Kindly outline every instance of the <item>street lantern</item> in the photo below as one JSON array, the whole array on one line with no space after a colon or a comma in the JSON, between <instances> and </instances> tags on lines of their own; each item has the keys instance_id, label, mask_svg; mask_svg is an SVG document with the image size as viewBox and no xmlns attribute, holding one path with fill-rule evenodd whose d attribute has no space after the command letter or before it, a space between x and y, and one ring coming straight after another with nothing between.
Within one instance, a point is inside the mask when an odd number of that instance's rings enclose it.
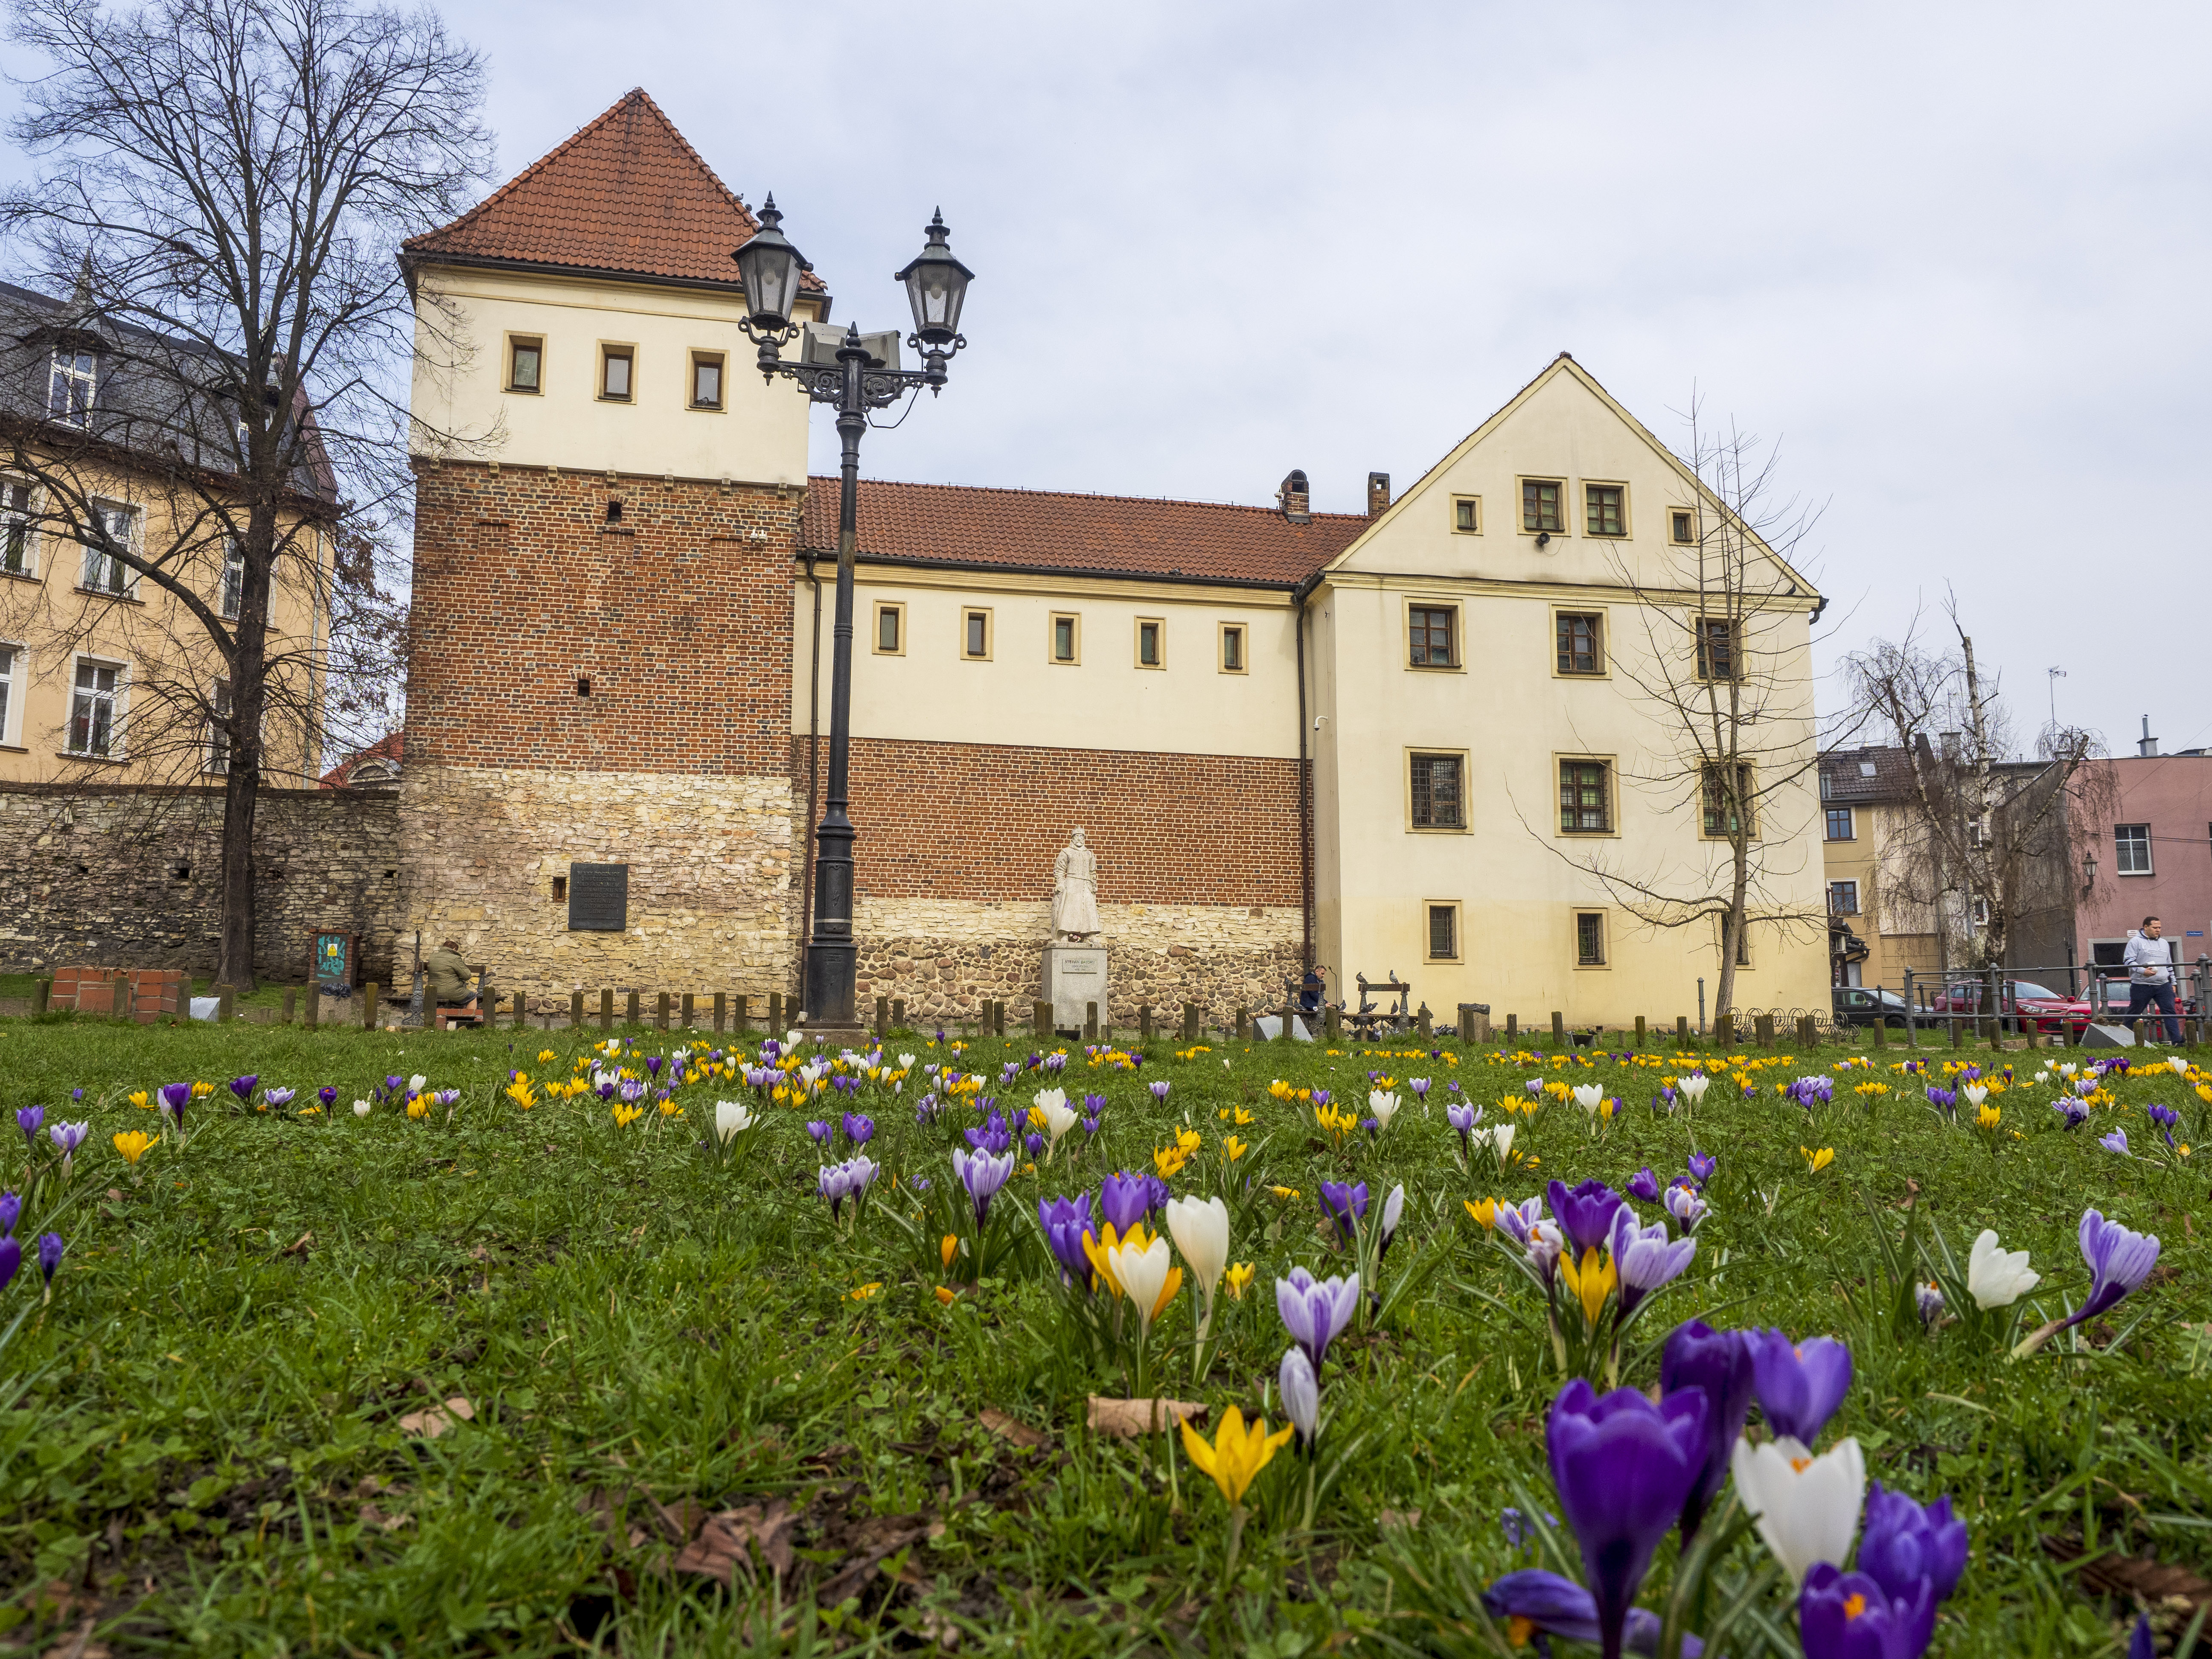
<instances>
[{"instance_id":1,"label":"street lantern","mask_svg":"<svg viewBox=\"0 0 2212 1659\"><path fill-rule=\"evenodd\" d=\"M957 341L966 289L973 275L948 249L949 231L943 222L940 210L933 214L924 250L896 276L907 287L918 343L935 349Z\"/></svg>"},{"instance_id":2,"label":"street lantern","mask_svg":"<svg viewBox=\"0 0 2212 1659\"><path fill-rule=\"evenodd\" d=\"M803 273L811 267L778 228L782 217L769 193L760 212L761 228L732 256L738 264L753 328L769 335L788 331Z\"/></svg>"},{"instance_id":3,"label":"street lantern","mask_svg":"<svg viewBox=\"0 0 2212 1659\"><path fill-rule=\"evenodd\" d=\"M2094 851L2085 854L2083 860L2083 871L2085 881L2084 890L2085 893L2094 889L2098 871L2098 860Z\"/></svg>"}]
</instances>

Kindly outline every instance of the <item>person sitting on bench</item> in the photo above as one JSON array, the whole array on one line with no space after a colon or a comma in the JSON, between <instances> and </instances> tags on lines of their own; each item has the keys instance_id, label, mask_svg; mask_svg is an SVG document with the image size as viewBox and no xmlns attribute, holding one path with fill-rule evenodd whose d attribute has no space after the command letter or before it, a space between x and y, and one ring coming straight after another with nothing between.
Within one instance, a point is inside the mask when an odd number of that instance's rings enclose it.
<instances>
[{"instance_id":1,"label":"person sitting on bench","mask_svg":"<svg viewBox=\"0 0 2212 1659\"><path fill-rule=\"evenodd\" d=\"M472 972L460 956L459 941L449 939L423 960L432 1002L437 1006L476 1009L480 992L472 987Z\"/></svg>"}]
</instances>

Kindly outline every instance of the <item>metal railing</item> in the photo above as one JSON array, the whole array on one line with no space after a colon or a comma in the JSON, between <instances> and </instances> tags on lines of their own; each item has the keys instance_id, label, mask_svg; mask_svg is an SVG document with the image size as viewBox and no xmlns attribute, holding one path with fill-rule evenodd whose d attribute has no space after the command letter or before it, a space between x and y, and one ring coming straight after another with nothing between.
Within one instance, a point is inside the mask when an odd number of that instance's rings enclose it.
<instances>
[{"instance_id":1,"label":"metal railing","mask_svg":"<svg viewBox=\"0 0 2212 1659\"><path fill-rule=\"evenodd\" d=\"M1872 997L1875 1006L1836 1016L1837 1024L1903 1026L1909 1043L1920 1033L1970 1030L1975 1036L2019 1035L2031 1029L2078 1043L2090 1024L2132 1024L2164 1018L2155 1006L2130 1015L2131 976L2124 966L2070 963L2061 966L1905 970L1901 986L1835 987L1836 994L1859 990ZM2176 1018L2186 1024L2202 1024L2212 1005L2212 957L2200 956L2194 963L2175 963L2169 981L2177 1002ZM2022 986L2030 988L2027 1004L2045 1002L2033 990L2049 992L2051 1006L2022 1006Z\"/></svg>"}]
</instances>

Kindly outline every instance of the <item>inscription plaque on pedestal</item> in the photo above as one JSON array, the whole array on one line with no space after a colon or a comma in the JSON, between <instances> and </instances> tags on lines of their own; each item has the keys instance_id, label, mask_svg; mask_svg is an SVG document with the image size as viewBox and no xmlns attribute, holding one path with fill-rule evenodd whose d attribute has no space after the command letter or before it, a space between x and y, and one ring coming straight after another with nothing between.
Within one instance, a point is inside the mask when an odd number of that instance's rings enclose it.
<instances>
[{"instance_id":1,"label":"inscription plaque on pedestal","mask_svg":"<svg viewBox=\"0 0 2212 1659\"><path fill-rule=\"evenodd\" d=\"M1109 953L1103 946L1076 946L1054 945L1043 950L1043 998L1052 1004L1054 1029L1080 1030L1085 1024L1088 1004L1097 1003L1101 1026L1109 1022Z\"/></svg>"},{"instance_id":2,"label":"inscription plaque on pedestal","mask_svg":"<svg viewBox=\"0 0 2212 1659\"><path fill-rule=\"evenodd\" d=\"M625 931L627 923L627 892L629 867L627 864L570 863L568 927L570 931Z\"/></svg>"}]
</instances>

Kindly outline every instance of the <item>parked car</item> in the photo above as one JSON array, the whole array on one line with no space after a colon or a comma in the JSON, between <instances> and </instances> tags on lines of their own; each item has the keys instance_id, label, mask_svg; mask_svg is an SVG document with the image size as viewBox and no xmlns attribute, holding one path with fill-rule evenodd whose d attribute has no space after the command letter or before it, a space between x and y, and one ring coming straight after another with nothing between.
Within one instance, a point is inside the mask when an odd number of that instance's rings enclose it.
<instances>
[{"instance_id":1,"label":"parked car","mask_svg":"<svg viewBox=\"0 0 2212 1659\"><path fill-rule=\"evenodd\" d=\"M1906 1026L1909 1007L1898 994L1875 988L1835 987L1831 994L1833 1024L1867 1027L1878 1024L1895 1029Z\"/></svg>"},{"instance_id":2,"label":"parked car","mask_svg":"<svg viewBox=\"0 0 2212 1659\"><path fill-rule=\"evenodd\" d=\"M2023 1024L2032 1022L2039 1032L2078 1038L2095 1016L2088 998L2065 994L2033 981L2004 981L2004 1016L2018 1018ZM1978 1017L1983 1012L1985 988L1982 981L1955 981L1929 999L1929 1012L1938 1016L1959 1015ZM2107 1005L2106 1019L2125 1018L2125 982L2110 988L2118 1006ZM2193 1001L2185 996L2177 1000L2180 1017L2195 1018Z\"/></svg>"}]
</instances>

